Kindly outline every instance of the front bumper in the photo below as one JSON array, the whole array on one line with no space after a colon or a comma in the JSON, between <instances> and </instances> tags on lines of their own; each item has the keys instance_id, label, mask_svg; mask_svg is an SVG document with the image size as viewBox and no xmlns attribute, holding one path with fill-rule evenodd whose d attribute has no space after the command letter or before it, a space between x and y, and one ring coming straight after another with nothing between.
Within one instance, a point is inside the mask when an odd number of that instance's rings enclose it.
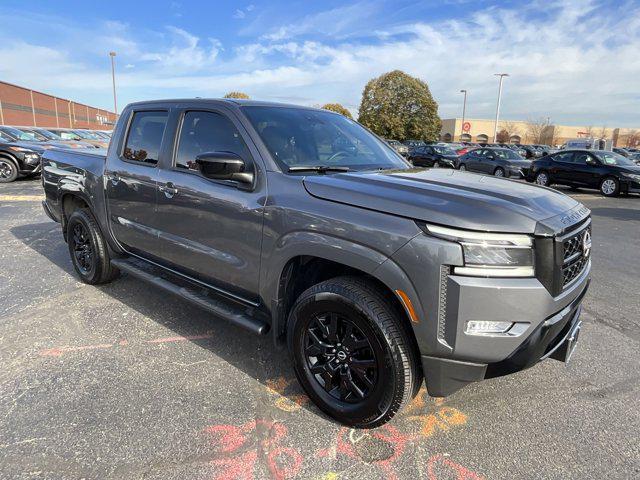
<instances>
[{"instance_id":1,"label":"front bumper","mask_svg":"<svg viewBox=\"0 0 640 480\"><path fill-rule=\"evenodd\" d=\"M446 396L469 383L527 368L544 358L551 344L561 338L565 326L579 316L579 307L590 283L591 261L587 262L584 267L567 288L559 292L549 289L537 278L489 278L454 275L449 266L462 265L462 253L460 245L420 234L394 254L392 259L401 266L407 277L415 280L406 291L411 300L418 319L411 324L421 353L428 391L433 396ZM503 334L475 335L467 332L466 327L470 321L490 321L513 322L512 328ZM548 320L552 318L557 319L552 329Z\"/></svg>"},{"instance_id":2,"label":"front bumper","mask_svg":"<svg viewBox=\"0 0 640 480\"><path fill-rule=\"evenodd\" d=\"M470 383L506 375L532 367L539 362L548 358L563 361L571 352L566 350L574 345L568 345L570 335L578 329L580 323L579 319L582 307L581 302L587 290L588 284L579 297L561 311L543 321L514 352L502 361L487 364L426 356L422 356L422 364L426 379L427 390L431 396L441 397L450 395Z\"/></svg>"}]
</instances>

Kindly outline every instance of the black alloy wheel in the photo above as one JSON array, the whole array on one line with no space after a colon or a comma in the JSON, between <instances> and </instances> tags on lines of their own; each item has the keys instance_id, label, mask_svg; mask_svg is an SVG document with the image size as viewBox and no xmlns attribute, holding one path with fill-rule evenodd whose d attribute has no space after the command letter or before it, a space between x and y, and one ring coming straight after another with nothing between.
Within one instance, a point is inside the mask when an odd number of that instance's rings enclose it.
<instances>
[{"instance_id":1,"label":"black alloy wheel","mask_svg":"<svg viewBox=\"0 0 640 480\"><path fill-rule=\"evenodd\" d=\"M74 268L83 282L94 285L109 282L119 275L119 271L111 265L109 250L99 227L91 212L87 209L78 209L71 214L66 226L66 232L69 251Z\"/></svg>"},{"instance_id":2,"label":"black alloy wheel","mask_svg":"<svg viewBox=\"0 0 640 480\"><path fill-rule=\"evenodd\" d=\"M323 314L316 315L307 327L304 341L307 367L316 380L325 391L335 399L345 402L354 403L365 399L370 393L378 378L378 364L375 353L366 337L353 321L341 314L333 312L328 312Z\"/></svg>"},{"instance_id":3,"label":"black alloy wheel","mask_svg":"<svg viewBox=\"0 0 640 480\"><path fill-rule=\"evenodd\" d=\"M73 251L74 259L74 263L82 275L90 276L94 269L94 254L88 230L82 223L74 223L70 240Z\"/></svg>"},{"instance_id":4,"label":"black alloy wheel","mask_svg":"<svg viewBox=\"0 0 640 480\"><path fill-rule=\"evenodd\" d=\"M336 277L310 287L299 296L292 308L287 321L287 342L297 378L307 394L321 410L344 424L360 428L374 428L387 422L416 394L421 382L421 368L416 347L411 339L412 332L405 313L395 306L393 299L377 285L361 277Z\"/></svg>"}]
</instances>

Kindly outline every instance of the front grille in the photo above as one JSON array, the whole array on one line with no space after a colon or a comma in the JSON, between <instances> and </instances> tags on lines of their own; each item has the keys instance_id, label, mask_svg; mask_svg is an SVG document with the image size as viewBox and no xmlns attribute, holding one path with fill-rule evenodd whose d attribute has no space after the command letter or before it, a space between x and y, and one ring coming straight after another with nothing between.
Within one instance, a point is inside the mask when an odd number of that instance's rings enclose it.
<instances>
[{"instance_id":1,"label":"front grille","mask_svg":"<svg viewBox=\"0 0 640 480\"><path fill-rule=\"evenodd\" d=\"M562 278L562 289L568 287L583 271L589 262L591 247L591 223L587 222L577 230L570 233L561 238L562 246L562 256L563 260L561 268Z\"/></svg>"}]
</instances>

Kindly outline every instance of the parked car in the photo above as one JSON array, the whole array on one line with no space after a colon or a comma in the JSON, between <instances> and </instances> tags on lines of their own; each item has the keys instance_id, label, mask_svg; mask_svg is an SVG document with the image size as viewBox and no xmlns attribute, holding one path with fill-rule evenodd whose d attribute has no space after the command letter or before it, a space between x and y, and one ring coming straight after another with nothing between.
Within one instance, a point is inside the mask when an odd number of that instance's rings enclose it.
<instances>
[{"instance_id":1,"label":"parked car","mask_svg":"<svg viewBox=\"0 0 640 480\"><path fill-rule=\"evenodd\" d=\"M108 132L99 130L91 130L91 132L106 140L106 141L110 141L111 137L111 136Z\"/></svg>"},{"instance_id":2,"label":"parked car","mask_svg":"<svg viewBox=\"0 0 640 480\"><path fill-rule=\"evenodd\" d=\"M41 158L44 149L32 144L16 141L0 130L0 183L8 183L13 181L20 177L25 177L37 175L40 172Z\"/></svg>"},{"instance_id":3,"label":"parked car","mask_svg":"<svg viewBox=\"0 0 640 480\"><path fill-rule=\"evenodd\" d=\"M409 150L407 146L396 140L386 140L387 143L397 152L404 157L407 157L409 153Z\"/></svg>"},{"instance_id":4,"label":"parked car","mask_svg":"<svg viewBox=\"0 0 640 480\"><path fill-rule=\"evenodd\" d=\"M539 158L543 156L543 153L532 145L520 145L520 148L525 151L525 153L524 158L529 159L534 159Z\"/></svg>"},{"instance_id":5,"label":"parked car","mask_svg":"<svg viewBox=\"0 0 640 480\"><path fill-rule=\"evenodd\" d=\"M43 128L31 127L14 127L30 137L35 141L48 143L58 147L71 148L94 148L93 145L87 144L87 143L70 140L65 140L61 137Z\"/></svg>"},{"instance_id":6,"label":"parked car","mask_svg":"<svg viewBox=\"0 0 640 480\"><path fill-rule=\"evenodd\" d=\"M96 135L83 130L77 129L51 128L46 129L66 140L81 141L92 145L96 148L107 148L109 143L109 142Z\"/></svg>"},{"instance_id":7,"label":"parked car","mask_svg":"<svg viewBox=\"0 0 640 480\"><path fill-rule=\"evenodd\" d=\"M410 154L414 148L426 145L425 141L419 140L406 140L402 142L402 143L408 147L408 153Z\"/></svg>"},{"instance_id":8,"label":"parked car","mask_svg":"<svg viewBox=\"0 0 640 480\"><path fill-rule=\"evenodd\" d=\"M446 396L472 382L523 370L546 358L569 360L580 330L581 304L590 282L590 211L576 200L550 189L444 169L416 169L358 123L330 111L250 101L193 99L144 102L128 105L120 115L106 156L90 150L48 150L43 157L44 210L60 224L77 275L87 284L108 283L122 271L149 282L151 289L167 291L196 304L254 334L271 334L276 343L286 345L297 377L309 397L326 413L346 424L358 427L376 427L386 422L415 396L425 375L429 395ZM356 150L331 150L337 137L346 137Z\"/></svg>"},{"instance_id":9,"label":"parked car","mask_svg":"<svg viewBox=\"0 0 640 480\"><path fill-rule=\"evenodd\" d=\"M640 192L640 168L632 160L613 152L597 150L564 150L533 162L526 180L545 186L556 184L567 185L573 187L579 187L599 189L603 196L614 196L620 193Z\"/></svg>"},{"instance_id":10,"label":"parked car","mask_svg":"<svg viewBox=\"0 0 640 480\"><path fill-rule=\"evenodd\" d=\"M613 152L623 156L626 157L628 157L630 152L623 148L614 147L612 150Z\"/></svg>"},{"instance_id":11,"label":"parked car","mask_svg":"<svg viewBox=\"0 0 640 480\"><path fill-rule=\"evenodd\" d=\"M18 142L29 145L33 145L44 149L56 147L61 148L69 148L67 144L63 142L51 141L40 135L37 135L32 132L25 132L14 127L8 126L0 126L0 130L4 135L7 138L14 142Z\"/></svg>"},{"instance_id":12,"label":"parked car","mask_svg":"<svg viewBox=\"0 0 640 480\"><path fill-rule=\"evenodd\" d=\"M512 150L505 148L492 148L486 147L473 150L458 158L456 166L459 170L490 174L501 177L525 178L531 165L530 161L526 160Z\"/></svg>"},{"instance_id":13,"label":"parked car","mask_svg":"<svg viewBox=\"0 0 640 480\"><path fill-rule=\"evenodd\" d=\"M438 168L442 167L447 168L455 168L455 163L458 157L455 151L448 147L437 145L426 145L421 147L417 147L409 154L408 159L414 166L421 167L429 167Z\"/></svg>"},{"instance_id":14,"label":"parked car","mask_svg":"<svg viewBox=\"0 0 640 480\"><path fill-rule=\"evenodd\" d=\"M632 161L637 165L640 165L640 152L632 152L628 158Z\"/></svg>"}]
</instances>

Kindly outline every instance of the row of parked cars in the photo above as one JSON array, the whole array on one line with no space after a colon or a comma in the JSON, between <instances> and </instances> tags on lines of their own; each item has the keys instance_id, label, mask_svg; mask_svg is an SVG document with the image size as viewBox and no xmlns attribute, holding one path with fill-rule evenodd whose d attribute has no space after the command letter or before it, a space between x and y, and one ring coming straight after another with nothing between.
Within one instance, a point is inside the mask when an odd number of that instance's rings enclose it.
<instances>
[{"instance_id":1,"label":"row of parked cars","mask_svg":"<svg viewBox=\"0 0 640 480\"><path fill-rule=\"evenodd\" d=\"M32 176L40 173L40 158L45 150L51 147L77 149L99 149L108 148L111 132L107 131L81 129L30 127L17 127L0 125L0 183L6 183L11 182L22 176Z\"/></svg>"},{"instance_id":2,"label":"row of parked cars","mask_svg":"<svg viewBox=\"0 0 640 480\"><path fill-rule=\"evenodd\" d=\"M410 141L406 143L407 152L404 156L416 167L449 168L529 181L544 186L555 184L567 185L574 188L597 188L604 196L615 196L621 193L640 193L640 153L635 149L623 149L615 148L614 151L578 149L554 149L548 146L537 145L483 144L459 143L437 143L429 144L417 141ZM400 154L404 153L391 144Z\"/></svg>"}]
</instances>

